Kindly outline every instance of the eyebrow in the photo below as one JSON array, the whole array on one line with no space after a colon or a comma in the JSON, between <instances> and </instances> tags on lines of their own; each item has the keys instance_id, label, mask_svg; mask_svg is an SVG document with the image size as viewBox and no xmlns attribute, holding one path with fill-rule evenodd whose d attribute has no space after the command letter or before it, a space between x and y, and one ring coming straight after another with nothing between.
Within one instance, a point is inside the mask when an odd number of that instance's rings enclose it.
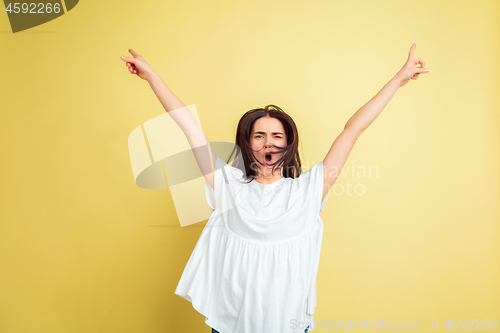
<instances>
[{"instance_id":1,"label":"eyebrow","mask_svg":"<svg viewBox=\"0 0 500 333\"><path fill-rule=\"evenodd\" d=\"M257 131L253 133L256 134L261 134L265 135L265 132L261 131ZM272 134L282 134L284 133L278 132L272 132Z\"/></svg>"}]
</instances>

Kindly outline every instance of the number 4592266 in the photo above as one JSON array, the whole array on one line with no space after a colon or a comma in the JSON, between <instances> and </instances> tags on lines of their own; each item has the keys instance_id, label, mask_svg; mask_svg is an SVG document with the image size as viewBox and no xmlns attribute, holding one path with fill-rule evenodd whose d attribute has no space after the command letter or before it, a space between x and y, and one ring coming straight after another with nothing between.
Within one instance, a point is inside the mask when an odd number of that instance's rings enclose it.
<instances>
[{"instance_id":1,"label":"number 4592266","mask_svg":"<svg viewBox=\"0 0 500 333\"><path fill-rule=\"evenodd\" d=\"M498 327L498 321L497 319L493 319L490 325L490 320L485 318L484 322L480 319L476 319L478 322L475 327L471 326L475 323L473 319L469 319L470 325L466 328L469 329L490 329L488 328L497 329ZM459 324L457 323L458 319L452 319L452 323L451 327L449 323L450 319L448 319L444 325L444 327L448 328L457 329ZM465 329L467 320L461 318L460 323L460 327L461 329Z\"/></svg>"},{"instance_id":2,"label":"number 4592266","mask_svg":"<svg viewBox=\"0 0 500 333\"><path fill-rule=\"evenodd\" d=\"M36 14L45 13L61 13L61 8L60 3L55 3L53 4L49 3L43 4L45 3L38 3L39 6L38 11L36 11L37 5L36 3L15 3L11 7L12 3L9 3L6 9L7 12L12 13L12 12L17 13L24 12L22 13L32 13ZM28 11L28 10L31 5L34 6ZM18 6L21 5L21 8Z\"/></svg>"}]
</instances>

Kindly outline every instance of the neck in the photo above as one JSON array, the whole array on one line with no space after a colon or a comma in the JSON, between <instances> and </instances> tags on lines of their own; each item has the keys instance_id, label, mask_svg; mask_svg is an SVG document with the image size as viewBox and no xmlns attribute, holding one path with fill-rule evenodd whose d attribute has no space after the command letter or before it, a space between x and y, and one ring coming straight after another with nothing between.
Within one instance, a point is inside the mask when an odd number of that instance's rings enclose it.
<instances>
[{"instance_id":1,"label":"neck","mask_svg":"<svg viewBox=\"0 0 500 333\"><path fill-rule=\"evenodd\" d=\"M255 176L254 180L262 184L268 184L280 179L283 178L282 168L278 169L275 170L273 175L272 172L272 168L268 167L263 168L265 169L261 169L257 170L257 174Z\"/></svg>"}]
</instances>

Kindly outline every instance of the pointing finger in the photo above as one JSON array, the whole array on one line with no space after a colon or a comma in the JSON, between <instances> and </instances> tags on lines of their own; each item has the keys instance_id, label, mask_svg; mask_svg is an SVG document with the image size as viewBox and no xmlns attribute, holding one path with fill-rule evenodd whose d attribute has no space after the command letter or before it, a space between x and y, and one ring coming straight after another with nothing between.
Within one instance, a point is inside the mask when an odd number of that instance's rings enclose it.
<instances>
[{"instance_id":1,"label":"pointing finger","mask_svg":"<svg viewBox=\"0 0 500 333\"><path fill-rule=\"evenodd\" d=\"M417 44L413 43L409 53L409 57L408 58L409 60L413 60L413 56L414 50L416 46L416 45Z\"/></svg>"},{"instance_id":2,"label":"pointing finger","mask_svg":"<svg viewBox=\"0 0 500 333\"><path fill-rule=\"evenodd\" d=\"M139 54L135 51L133 49L129 49L129 51L134 57L134 58L138 56Z\"/></svg>"}]
</instances>

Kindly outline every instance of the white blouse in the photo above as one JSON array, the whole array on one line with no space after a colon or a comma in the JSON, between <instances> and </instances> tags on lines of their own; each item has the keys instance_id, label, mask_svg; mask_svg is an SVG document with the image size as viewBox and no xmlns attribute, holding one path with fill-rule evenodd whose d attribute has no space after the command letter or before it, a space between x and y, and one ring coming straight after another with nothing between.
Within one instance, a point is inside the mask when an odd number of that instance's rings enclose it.
<instances>
[{"instance_id":1,"label":"white blouse","mask_svg":"<svg viewBox=\"0 0 500 333\"><path fill-rule=\"evenodd\" d=\"M245 184L243 171L225 163L222 159L217 158L214 182L215 191L205 182L207 201L213 211L187 263L174 294L191 301L194 308L206 317L205 323L221 333L251 333L262 332L285 333L302 333L309 324L309 331L314 328L314 310L316 306L316 283L323 233L323 223L319 215L324 209L328 195L321 201L323 186L323 162L318 163L295 179L282 178L268 185L260 184L255 180Z\"/></svg>"}]
</instances>

